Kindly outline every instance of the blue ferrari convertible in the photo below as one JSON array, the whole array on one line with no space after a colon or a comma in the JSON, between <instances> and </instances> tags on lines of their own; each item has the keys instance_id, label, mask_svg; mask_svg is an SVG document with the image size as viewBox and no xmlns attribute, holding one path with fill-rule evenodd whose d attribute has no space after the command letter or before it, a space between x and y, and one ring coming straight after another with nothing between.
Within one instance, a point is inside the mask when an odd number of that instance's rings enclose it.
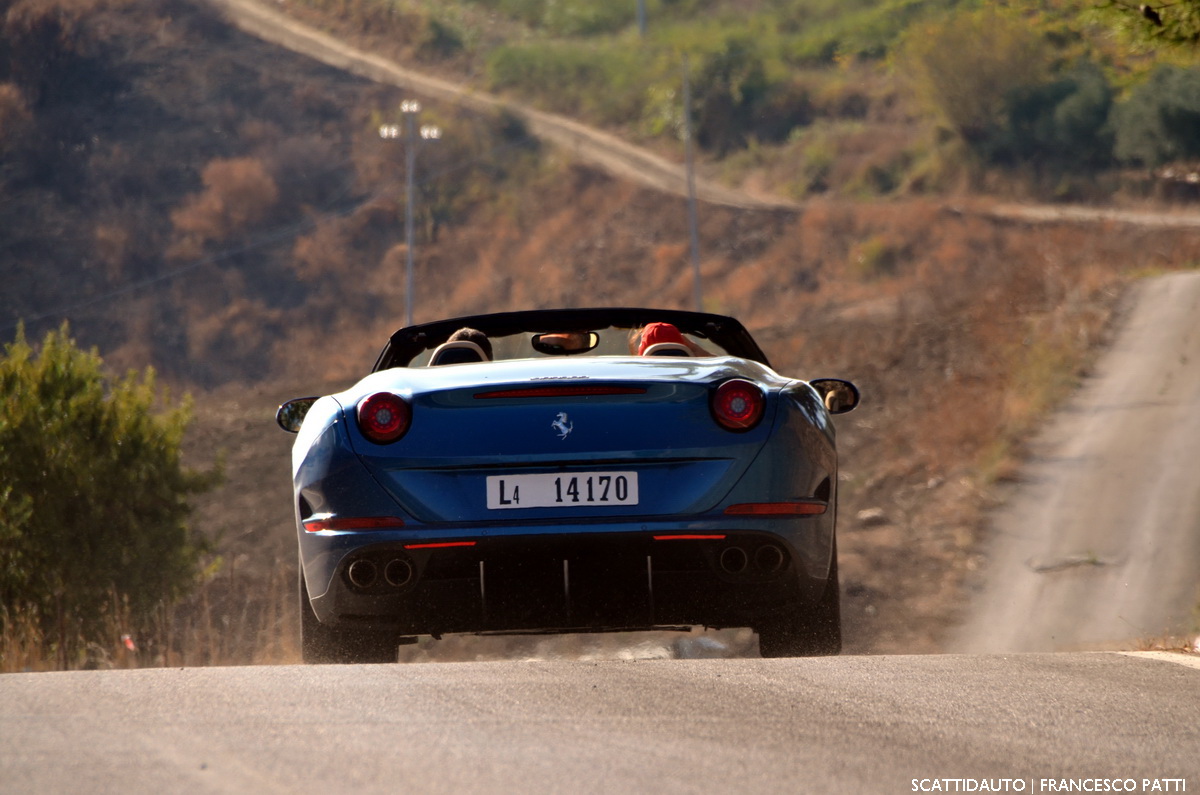
<instances>
[{"instance_id":1,"label":"blue ferrari convertible","mask_svg":"<svg viewBox=\"0 0 1200 795\"><path fill-rule=\"evenodd\" d=\"M614 308L514 312L459 318L403 328L390 337L369 375L342 393L287 401L278 410L278 424L297 435L291 456L300 563L299 592L303 656L307 662L395 662L398 644L448 633L564 633L707 627L753 627L764 657L838 654L841 636L835 527L838 468L832 415L852 410L860 399L855 385L840 379L799 380L778 375L740 322L720 315L666 310Z\"/></svg>"}]
</instances>

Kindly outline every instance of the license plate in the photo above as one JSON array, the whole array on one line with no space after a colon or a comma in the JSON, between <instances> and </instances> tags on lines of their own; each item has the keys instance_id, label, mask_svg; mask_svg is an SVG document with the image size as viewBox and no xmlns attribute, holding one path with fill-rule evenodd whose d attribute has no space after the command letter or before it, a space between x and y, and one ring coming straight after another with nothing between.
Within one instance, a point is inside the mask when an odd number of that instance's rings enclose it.
<instances>
[{"instance_id":1,"label":"license plate","mask_svg":"<svg viewBox=\"0 0 1200 795\"><path fill-rule=\"evenodd\" d=\"M638 505L638 483L637 472L624 471L620 472L594 472L487 476L487 509L501 509L567 507L624 506Z\"/></svg>"}]
</instances>

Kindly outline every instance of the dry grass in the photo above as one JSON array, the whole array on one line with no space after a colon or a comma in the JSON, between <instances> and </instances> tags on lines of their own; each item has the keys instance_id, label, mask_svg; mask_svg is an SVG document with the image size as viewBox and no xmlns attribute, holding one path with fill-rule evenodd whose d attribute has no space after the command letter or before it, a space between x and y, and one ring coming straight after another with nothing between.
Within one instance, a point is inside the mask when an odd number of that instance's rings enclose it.
<instances>
[{"instance_id":1,"label":"dry grass","mask_svg":"<svg viewBox=\"0 0 1200 795\"><path fill-rule=\"evenodd\" d=\"M1134 651L1161 651L1181 653L1200 656L1200 634L1193 635L1166 635L1153 638L1143 638L1138 640L1134 646ZM1196 609L1200 612L1200 604Z\"/></svg>"},{"instance_id":2,"label":"dry grass","mask_svg":"<svg viewBox=\"0 0 1200 795\"><path fill-rule=\"evenodd\" d=\"M279 571L265 582L223 574L199 587L195 593L177 605L163 609L154 629L144 633L131 632L128 614L120 610L110 612L101 638L77 638L67 645L76 650L68 655L58 637L47 633L35 614L0 612L0 673L54 670L299 663L298 622L293 600L283 601L288 589L282 581L288 575L294 592L295 572Z\"/></svg>"}]
</instances>

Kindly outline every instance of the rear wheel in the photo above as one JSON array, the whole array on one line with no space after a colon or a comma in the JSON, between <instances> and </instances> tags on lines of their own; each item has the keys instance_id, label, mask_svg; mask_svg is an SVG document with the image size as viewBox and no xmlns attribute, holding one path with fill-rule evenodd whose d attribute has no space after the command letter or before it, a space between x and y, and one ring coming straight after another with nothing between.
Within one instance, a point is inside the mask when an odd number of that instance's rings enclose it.
<instances>
[{"instance_id":1,"label":"rear wheel","mask_svg":"<svg viewBox=\"0 0 1200 795\"><path fill-rule=\"evenodd\" d=\"M819 601L800 616L790 614L771 618L755 627L759 637L760 653L762 657L830 656L840 654L841 648L840 594L835 551L834 560L826 587Z\"/></svg>"},{"instance_id":2,"label":"rear wheel","mask_svg":"<svg viewBox=\"0 0 1200 795\"><path fill-rule=\"evenodd\" d=\"M393 663L397 661L398 638L386 633L371 632L354 628L335 628L320 623L312 609L302 566L299 577L299 605L301 633L301 646L303 662L311 664L346 663Z\"/></svg>"}]
</instances>

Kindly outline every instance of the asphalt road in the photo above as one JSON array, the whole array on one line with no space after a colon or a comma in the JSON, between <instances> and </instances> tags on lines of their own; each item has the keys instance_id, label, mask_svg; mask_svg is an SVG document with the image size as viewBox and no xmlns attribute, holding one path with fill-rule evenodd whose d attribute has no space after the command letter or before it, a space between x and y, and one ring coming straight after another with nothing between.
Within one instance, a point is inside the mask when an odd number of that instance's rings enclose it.
<instances>
[{"instance_id":1,"label":"asphalt road","mask_svg":"<svg viewBox=\"0 0 1200 795\"><path fill-rule=\"evenodd\" d=\"M1047 792L1042 779L1136 781L1136 791L1200 791L1200 669L1169 661L1106 653L996 656L851 657L785 660L655 660L587 662L510 662L138 670L5 675L0 678L0 792L190 793L443 792L910 792L933 779L1019 779L1024 792ZM1141 789L1143 779L1158 783L1159 789Z\"/></svg>"},{"instance_id":2,"label":"asphalt road","mask_svg":"<svg viewBox=\"0 0 1200 795\"><path fill-rule=\"evenodd\" d=\"M1010 501L995 515L984 573L964 625L950 647L961 652L1040 651L1135 647L1139 641L1195 632L1200 616L1200 371L1200 273L1186 272L1145 280L1133 291L1131 307L1110 350L1106 351L1083 386L1034 443L1031 458Z\"/></svg>"}]
</instances>

